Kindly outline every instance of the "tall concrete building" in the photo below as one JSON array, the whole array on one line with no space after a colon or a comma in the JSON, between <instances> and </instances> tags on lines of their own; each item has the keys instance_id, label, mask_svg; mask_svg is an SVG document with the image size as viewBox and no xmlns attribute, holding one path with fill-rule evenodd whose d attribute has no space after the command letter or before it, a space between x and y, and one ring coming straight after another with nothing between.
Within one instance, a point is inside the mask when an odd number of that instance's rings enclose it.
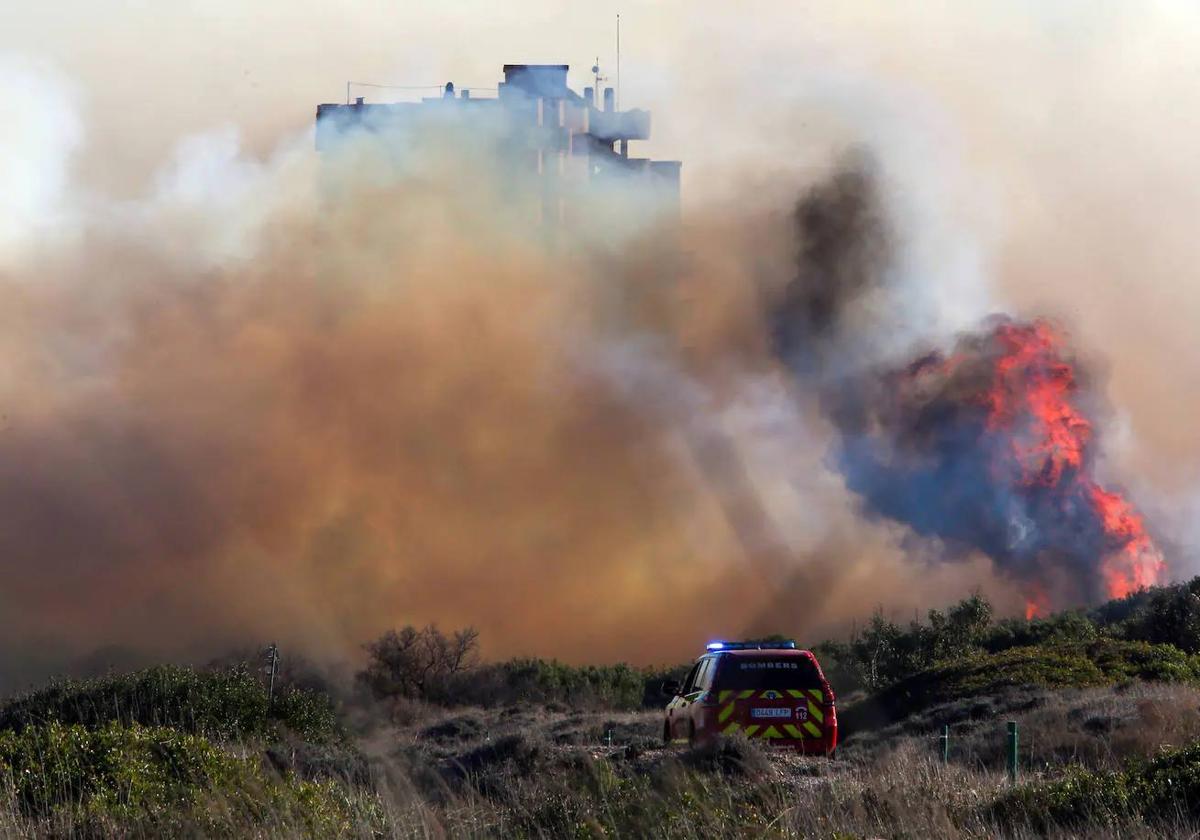
<instances>
[{"instance_id":1,"label":"tall concrete building","mask_svg":"<svg viewBox=\"0 0 1200 840\"><path fill-rule=\"evenodd\" d=\"M471 96L471 90L456 91L453 83L447 83L441 96L424 98L419 102L365 103L361 97L352 103L318 105L316 119L316 146L321 152L332 147L349 128L397 138L431 116L461 119L469 128L473 122L504 126L504 145L515 167L537 181L541 195L539 221L552 228L571 223L580 202L585 202L590 190L618 183L627 188L614 191L628 200L645 200L661 212L678 213L681 162L630 157L630 143L650 137L651 113L638 109L616 111L613 88L585 87L580 95L567 85L568 65L538 65L516 64L503 66L504 79L492 97Z\"/></svg>"}]
</instances>

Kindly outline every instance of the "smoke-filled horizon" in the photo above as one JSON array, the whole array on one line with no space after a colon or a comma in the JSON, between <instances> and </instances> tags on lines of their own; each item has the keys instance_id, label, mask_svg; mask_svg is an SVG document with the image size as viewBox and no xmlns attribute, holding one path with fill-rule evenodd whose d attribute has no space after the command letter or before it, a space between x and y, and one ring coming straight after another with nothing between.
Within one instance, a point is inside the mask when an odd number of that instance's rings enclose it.
<instances>
[{"instance_id":1,"label":"smoke-filled horizon","mask_svg":"<svg viewBox=\"0 0 1200 840\"><path fill-rule=\"evenodd\" d=\"M1087 24L999 6L944 14L942 38L881 12L874 29L847 12L804 20L804 27L704 8L679 18L646 8L623 79L623 105L655 109L654 155L684 159L685 218L679 231L606 212L554 250L513 219L528 196L500 188L498 162L453 128L411 146L395 171L365 142L318 162L307 126L315 101L336 99L344 76L418 66L415 52L388 66L378 45L347 37L381 14L364 6L333 30L319 60L298 33L313 10L277 20L279 39L250 48L244 34L266 23L214 16L190 34L173 8L151 23L121 11L82 49L64 33L31 58L0 55L0 75L18 95L0 150L0 556L1 687L75 663L159 657L195 659L268 638L336 659L391 625L479 626L487 653L656 662L685 658L707 637L748 632L837 633L878 606L901 618L981 589L1015 613L1029 594L979 546L951 552L900 516L875 516L839 467L834 428L807 365L826 383L942 348L993 312L1056 318L1084 364L1099 446L1089 459L1104 481L1129 487L1179 576L1190 571L1198 441L1186 431L1200 376L1187 342L1197 293L1187 280L1193 246L1184 225L1200 191L1155 177L1190 159L1189 131L1158 105L1165 85L1186 111L1185 65L1145 53L1166 31L1200 27L1195 17L1167 4L1138 17L1078 9ZM870 280L837 320L800 322L819 352L790 371L776 357L779 308L800 285L805 312L822 314L824 281ZM447 78L496 73L504 60L550 59L513 34L522 55L470 56L453 47L429 67ZM138 46L126 67L104 66L104 32L137 24L170 26L161 44ZM232 86L309 78L330 75L321 91L221 101ZM158 61L172 98L127 99L128 74ZM547 17L543 29L579 52L584 23ZM481 24L455 20L461 42L479 25L517 33L517 23L498 12ZM202 69L163 56L181 41L212 58ZM847 176L872 193L867 203L844 202ZM42 10L7 31L47 32ZM723 25L742 37L713 44L709 30ZM421 11L409 21L417 32L442 20ZM1095 598L1091 585L1063 590Z\"/></svg>"}]
</instances>

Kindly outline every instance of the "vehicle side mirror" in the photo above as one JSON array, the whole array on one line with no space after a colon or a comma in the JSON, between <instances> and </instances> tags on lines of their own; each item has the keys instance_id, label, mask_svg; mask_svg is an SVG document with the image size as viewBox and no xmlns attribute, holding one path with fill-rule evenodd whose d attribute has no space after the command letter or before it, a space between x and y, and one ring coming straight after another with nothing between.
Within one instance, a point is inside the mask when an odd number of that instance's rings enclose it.
<instances>
[{"instance_id":1,"label":"vehicle side mirror","mask_svg":"<svg viewBox=\"0 0 1200 840\"><path fill-rule=\"evenodd\" d=\"M668 697L673 697L678 696L680 689L680 682L673 680L666 680L661 685L661 692Z\"/></svg>"}]
</instances>

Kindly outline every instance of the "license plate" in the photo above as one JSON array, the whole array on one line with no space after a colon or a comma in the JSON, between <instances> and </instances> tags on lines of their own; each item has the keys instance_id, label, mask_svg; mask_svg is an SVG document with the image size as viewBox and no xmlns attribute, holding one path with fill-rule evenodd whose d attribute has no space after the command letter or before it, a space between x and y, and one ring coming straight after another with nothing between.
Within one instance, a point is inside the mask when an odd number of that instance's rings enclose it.
<instances>
[{"instance_id":1,"label":"license plate","mask_svg":"<svg viewBox=\"0 0 1200 840\"><path fill-rule=\"evenodd\" d=\"M791 712L790 708L776 707L768 708L751 708L751 718L791 718Z\"/></svg>"}]
</instances>

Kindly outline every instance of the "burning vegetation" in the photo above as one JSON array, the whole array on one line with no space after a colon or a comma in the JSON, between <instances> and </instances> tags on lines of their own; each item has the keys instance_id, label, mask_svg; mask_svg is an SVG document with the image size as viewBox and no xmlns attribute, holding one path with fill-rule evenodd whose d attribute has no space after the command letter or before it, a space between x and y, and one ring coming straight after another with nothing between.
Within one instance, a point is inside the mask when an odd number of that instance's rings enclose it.
<instances>
[{"instance_id":1,"label":"burning vegetation","mask_svg":"<svg viewBox=\"0 0 1200 840\"><path fill-rule=\"evenodd\" d=\"M883 373L860 406L853 433L842 440L839 460L853 489L862 495L871 510L909 524L919 533L943 539L953 551L982 550L1019 581L1027 596L1027 617L1045 613L1051 604L1095 602L1104 597L1120 597L1160 581L1166 567L1140 516L1120 493L1103 488L1093 475L1095 437L1092 424L1080 408L1080 386L1073 362L1066 357L1061 332L1045 321L1022 322L999 317L976 334L963 337L949 354L935 351L905 367Z\"/></svg>"},{"instance_id":2,"label":"burning vegetation","mask_svg":"<svg viewBox=\"0 0 1200 840\"><path fill-rule=\"evenodd\" d=\"M779 349L806 385L816 384L825 414L835 425L834 462L869 514L893 520L934 541L943 556L962 557L981 551L1018 584L1026 599L1026 618L1043 615L1052 607L1118 598L1163 580L1167 567L1138 512L1121 493L1103 487L1095 476L1096 434L1085 408L1095 400L1076 360L1069 354L1062 329L1047 321L994 316L973 332L960 335L950 350L931 350L902 365L856 362L857 344L865 343L860 324L862 304L885 288L891 240L870 168L855 161L840 174L805 198L797 209L799 268L776 319Z\"/></svg>"}]
</instances>

